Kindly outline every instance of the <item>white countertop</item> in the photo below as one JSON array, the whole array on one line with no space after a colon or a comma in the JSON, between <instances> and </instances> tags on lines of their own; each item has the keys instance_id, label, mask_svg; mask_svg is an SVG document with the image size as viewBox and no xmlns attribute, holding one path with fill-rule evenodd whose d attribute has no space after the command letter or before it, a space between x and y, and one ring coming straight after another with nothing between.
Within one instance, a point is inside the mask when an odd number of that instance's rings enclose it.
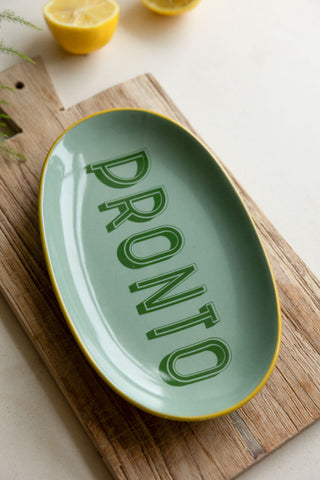
<instances>
[{"instance_id":1,"label":"white countertop","mask_svg":"<svg viewBox=\"0 0 320 480\"><path fill-rule=\"evenodd\" d=\"M0 9L9 8L44 29L41 33L15 25L3 25L0 31L0 38L29 56L42 55L62 103L68 107L110 86L146 72L152 72L206 142L210 145L291 245L319 278L320 274L320 119L320 27L320 2L316 0L203 0L196 9L178 18L165 18L153 14L140 5L140 0L119 0L121 11L118 28L112 41L101 50L89 56L71 56L60 49L46 29L41 11L42 0L2 0ZM99 480L111 478L75 416L4 300L0 298L0 480ZM319 421L241 476L241 480L319 479L320 463L320 425ZM0 71L14 64L18 58L0 56Z\"/></svg>"}]
</instances>

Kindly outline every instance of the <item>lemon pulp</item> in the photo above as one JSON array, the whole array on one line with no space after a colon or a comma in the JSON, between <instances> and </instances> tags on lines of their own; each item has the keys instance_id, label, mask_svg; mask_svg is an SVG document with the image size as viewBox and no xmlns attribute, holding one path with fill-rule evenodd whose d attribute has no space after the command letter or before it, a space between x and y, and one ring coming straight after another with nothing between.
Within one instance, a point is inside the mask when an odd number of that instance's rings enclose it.
<instances>
[{"instance_id":1,"label":"lemon pulp","mask_svg":"<svg viewBox=\"0 0 320 480\"><path fill-rule=\"evenodd\" d=\"M100 48L110 41L117 26L119 14L119 6L115 0L51 0L43 7L43 13L48 26L57 42L66 50L72 53L79 54L86 54L91 52Z\"/></svg>"},{"instance_id":2,"label":"lemon pulp","mask_svg":"<svg viewBox=\"0 0 320 480\"><path fill-rule=\"evenodd\" d=\"M175 15L183 13L191 9L197 5L201 0L142 0L142 2L145 6L159 14L168 15Z\"/></svg>"}]
</instances>

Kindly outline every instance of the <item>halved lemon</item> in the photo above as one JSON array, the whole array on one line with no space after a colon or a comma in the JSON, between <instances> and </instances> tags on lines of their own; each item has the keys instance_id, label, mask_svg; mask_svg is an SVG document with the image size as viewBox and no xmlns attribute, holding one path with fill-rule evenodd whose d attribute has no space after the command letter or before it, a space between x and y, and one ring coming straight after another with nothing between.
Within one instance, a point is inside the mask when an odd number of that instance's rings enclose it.
<instances>
[{"instance_id":1,"label":"halved lemon","mask_svg":"<svg viewBox=\"0 0 320 480\"><path fill-rule=\"evenodd\" d=\"M109 42L114 33L118 22L119 14L119 4L114 0L51 0L43 6L43 14L47 24L57 42L67 51L76 54L87 54L102 47Z\"/></svg>"},{"instance_id":2,"label":"halved lemon","mask_svg":"<svg viewBox=\"0 0 320 480\"><path fill-rule=\"evenodd\" d=\"M142 0L142 3L147 7L153 11L159 14L166 15L177 15L185 12L195 7L201 0Z\"/></svg>"}]
</instances>

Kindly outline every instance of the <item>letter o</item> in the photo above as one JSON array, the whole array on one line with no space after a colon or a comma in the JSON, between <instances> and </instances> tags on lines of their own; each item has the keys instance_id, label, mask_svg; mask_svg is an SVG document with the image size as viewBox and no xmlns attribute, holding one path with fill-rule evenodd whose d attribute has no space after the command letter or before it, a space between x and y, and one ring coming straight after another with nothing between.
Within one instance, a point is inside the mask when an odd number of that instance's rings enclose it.
<instances>
[{"instance_id":1,"label":"letter o","mask_svg":"<svg viewBox=\"0 0 320 480\"><path fill-rule=\"evenodd\" d=\"M129 237L120 244L117 250L117 255L120 262L126 267L134 269L140 268L167 260L182 250L184 243L184 238L182 232L175 227L171 226L162 226L135 234ZM155 238L156 237L164 237L168 239L170 244L168 249L143 257L136 256L133 251L133 247L135 244Z\"/></svg>"},{"instance_id":2,"label":"letter o","mask_svg":"<svg viewBox=\"0 0 320 480\"><path fill-rule=\"evenodd\" d=\"M227 368L231 360L231 351L226 342L221 339L213 337L176 350L164 357L160 363L159 368L161 376L166 383L175 386L181 386L186 385L211 378L217 375ZM216 357L217 361L216 365L200 371L188 374L181 374L176 368L176 361L187 357L199 354L206 351L211 352Z\"/></svg>"}]
</instances>

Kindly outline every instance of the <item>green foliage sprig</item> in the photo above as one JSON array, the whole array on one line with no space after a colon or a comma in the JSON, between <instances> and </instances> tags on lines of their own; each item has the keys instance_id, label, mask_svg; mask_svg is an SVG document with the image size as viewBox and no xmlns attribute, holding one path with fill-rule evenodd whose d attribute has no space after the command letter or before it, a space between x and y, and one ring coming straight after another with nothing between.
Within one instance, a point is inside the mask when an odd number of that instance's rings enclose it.
<instances>
[{"instance_id":1,"label":"green foliage sprig","mask_svg":"<svg viewBox=\"0 0 320 480\"><path fill-rule=\"evenodd\" d=\"M0 29L2 24L6 22L18 24L38 30L42 30L26 20L20 16L15 14L13 11L6 9L0 12ZM15 55L25 60L35 63L32 59L17 50L13 47L8 45L2 40L0 40L0 54ZM9 147L0 144L0 150L21 160L26 160L25 156L17 151ZM8 126L7 120L11 118L0 110L0 126L4 127ZM0 90L8 90L15 93L14 89L6 85L0 84ZM0 104L5 105L10 105L10 103L4 100L0 99ZM4 132L0 132L0 137L8 137Z\"/></svg>"},{"instance_id":2,"label":"green foliage sprig","mask_svg":"<svg viewBox=\"0 0 320 480\"><path fill-rule=\"evenodd\" d=\"M31 27L40 30L42 30L23 18L17 15L11 10L6 9L1 12L0 13L0 24L6 21L9 22L22 24L22 25Z\"/></svg>"}]
</instances>

